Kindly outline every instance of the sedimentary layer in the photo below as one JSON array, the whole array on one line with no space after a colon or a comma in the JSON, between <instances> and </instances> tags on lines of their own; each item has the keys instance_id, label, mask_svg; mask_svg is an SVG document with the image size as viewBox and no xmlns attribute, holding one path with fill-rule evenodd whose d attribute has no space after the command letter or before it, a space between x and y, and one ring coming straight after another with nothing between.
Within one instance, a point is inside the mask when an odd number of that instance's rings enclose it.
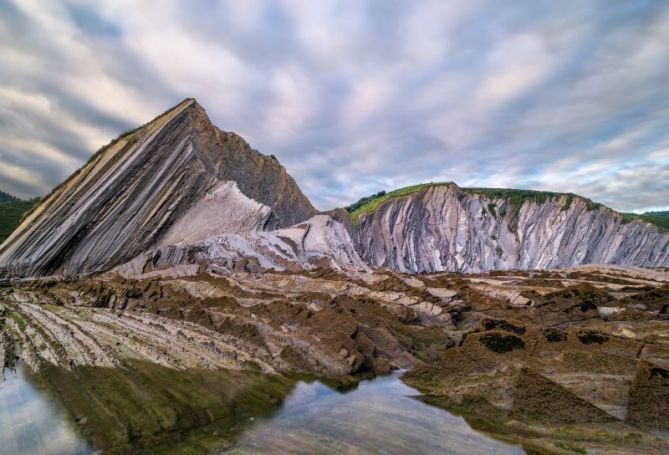
<instances>
[{"instance_id":1,"label":"sedimentary layer","mask_svg":"<svg viewBox=\"0 0 669 455\"><path fill-rule=\"evenodd\" d=\"M464 415L471 424L540 453L594 452L666 453L667 407L669 376L669 339L667 335L669 280L668 271L614 266L590 266L558 271L518 271L477 274L437 273L410 276L389 272L339 272L331 270L253 273L231 272L222 277L206 271L187 277L174 276L169 269L158 270L150 278L124 279L110 274L84 280L23 282L0 290L0 359L11 370L17 361L27 363L43 380L68 393L67 407L101 450L118 445L139 449L176 430L189 432L219 417L208 412L220 402L207 395L192 409L182 403L157 425L142 409L156 409L156 398L182 395L186 386L190 398L213 392L211 386L231 375L243 380L242 370L275 374L300 372L324 376L380 374L399 367L409 371L404 379L424 392L421 399ZM127 388L139 402L123 406L123 387ZM260 393L259 403L275 403L274 399ZM245 379L252 383L262 378L256 375ZM284 382L274 375L265 380ZM232 402L226 394L223 404Z\"/></svg>"},{"instance_id":2,"label":"sedimentary layer","mask_svg":"<svg viewBox=\"0 0 669 455\"><path fill-rule=\"evenodd\" d=\"M406 273L444 271L471 272L501 269L552 269L590 263L647 266L669 266L669 236L652 224L636 219L629 221L621 214L582 198L567 194L550 197L540 201L529 198L521 201L464 191L455 184L429 186L409 194L388 199L370 212L359 215L359 229L357 233L358 250L365 261L373 267L386 267Z\"/></svg>"},{"instance_id":3,"label":"sedimentary layer","mask_svg":"<svg viewBox=\"0 0 669 455\"><path fill-rule=\"evenodd\" d=\"M264 213L262 228L287 227L305 220L317 212L275 158L255 152L238 135L221 131L210 123L204 110L192 99L188 99L146 125L124 135L99 151L88 163L41 201L0 248L0 276L16 278L55 275L73 276L103 271L127 261L158 244L172 225L178 222L196 202L200 201L226 181L234 182L241 193L271 209L271 213Z\"/></svg>"}]
</instances>

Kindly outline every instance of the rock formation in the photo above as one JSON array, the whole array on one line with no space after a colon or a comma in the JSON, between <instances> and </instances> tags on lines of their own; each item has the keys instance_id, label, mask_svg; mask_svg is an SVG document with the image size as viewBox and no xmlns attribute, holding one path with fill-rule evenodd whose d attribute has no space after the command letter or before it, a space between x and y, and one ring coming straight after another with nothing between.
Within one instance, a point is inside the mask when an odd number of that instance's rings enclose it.
<instances>
[{"instance_id":1,"label":"rock formation","mask_svg":"<svg viewBox=\"0 0 669 455\"><path fill-rule=\"evenodd\" d=\"M593 263L647 266L669 266L669 235L660 231L656 226L638 219L628 220L621 214L577 196L566 194L553 194L549 197L517 199L488 195L484 192L466 191L451 183L440 185L430 185L406 195L388 198L371 212L359 214L358 250L365 261L373 267L386 267L406 273L444 271L471 272L500 269L551 269Z\"/></svg>"},{"instance_id":2,"label":"rock formation","mask_svg":"<svg viewBox=\"0 0 669 455\"><path fill-rule=\"evenodd\" d=\"M262 223L254 228L264 229L289 226L307 219L317 212L282 166L273 157L265 156L253 150L238 135L221 131L211 124L204 110L192 99L187 99L146 125L124 135L99 151L83 167L46 197L26 218L7 241L0 248L0 276L31 277L50 275L76 276L108 270L159 244L164 237L177 235L179 222L197 202L205 199L225 182L233 181L242 194L265 206L261 219L243 220L242 223ZM217 234L225 229L240 230L229 223L217 229ZM208 215L206 210L200 214L204 220Z\"/></svg>"},{"instance_id":3,"label":"rock formation","mask_svg":"<svg viewBox=\"0 0 669 455\"><path fill-rule=\"evenodd\" d=\"M575 195L533 192L515 193L511 190L466 190L454 184L421 185L389 194L380 193L366 200L381 196L378 204L351 219L342 208L314 217L318 213L276 159L253 151L239 136L216 129L196 101L189 98L151 122L120 137L94 155L88 163L41 201L0 248L0 280L56 276L76 277L114 270L127 276L139 277L175 265L174 274L191 274L203 267L218 271L298 270L325 267L350 271L382 266L403 273L446 271L469 272L505 269L551 269L591 263L649 266L669 266L669 236L650 223L623 215Z\"/></svg>"},{"instance_id":4,"label":"rock formation","mask_svg":"<svg viewBox=\"0 0 669 455\"><path fill-rule=\"evenodd\" d=\"M231 438L265 409L276 409L293 384L295 373L322 376L348 384L396 369L408 370L404 380L418 388L424 401L457 412L503 440L520 444L533 453L667 453L669 422L669 269L630 266L669 266L669 237L654 226L569 194L462 189L453 184L419 186L366 199L372 204L352 217L342 209L318 214L277 160L252 150L240 137L216 129L194 100L186 100L153 121L104 147L79 171L41 201L0 249L0 283L0 316L0 374L22 362L34 372L41 388L51 391L97 450L127 453L141 451L218 453L220 435L209 426L218 423ZM615 265L566 266L607 262ZM397 272L438 272L412 275Z\"/></svg>"}]
</instances>

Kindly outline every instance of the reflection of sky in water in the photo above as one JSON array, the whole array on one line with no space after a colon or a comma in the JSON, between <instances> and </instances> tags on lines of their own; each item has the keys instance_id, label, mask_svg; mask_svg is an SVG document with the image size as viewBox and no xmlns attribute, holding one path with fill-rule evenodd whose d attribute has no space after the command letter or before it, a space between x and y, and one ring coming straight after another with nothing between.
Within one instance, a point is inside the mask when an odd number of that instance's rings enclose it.
<instances>
[{"instance_id":1,"label":"reflection of sky in water","mask_svg":"<svg viewBox=\"0 0 669 455\"><path fill-rule=\"evenodd\" d=\"M416 453L481 454L524 454L520 447L499 442L471 429L464 420L445 411L425 404L409 397L419 393L401 382L396 374L390 376L364 382L356 389L346 393L337 392L319 383L299 383L287 399L279 412L271 418L259 421L243 434L229 453L357 453L393 454Z\"/></svg>"},{"instance_id":2,"label":"reflection of sky in water","mask_svg":"<svg viewBox=\"0 0 669 455\"><path fill-rule=\"evenodd\" d=\"M0 384L0 452L4 455L49 454L87 454L92 452L89 446L79 438L65 419L63 413L26 379L24 369L20 364L16 372L5 369L5 381Z\"/></svg>"},{"instance_id":3,"label":"reflection of sky in water","mask_svg":"<svg viewBox=\"0 0 669 455\"><path fill-rule=\"evenodd\" d=\"M486 454L523 454L522 448L496 441L470 428L463 419L409 397L418 392L402 383L397 374L363 382L355 389L342 394L318 382L297 384L280 409L273 417L252 422L228 452L232 453L311 454L403 454L407 453ZM6 379L0 386L0 455L26 454L87 454L93 451L76 433L61 410L30 382L21 366L16 373L5 370Z\"/></svg>"}]
</instances>

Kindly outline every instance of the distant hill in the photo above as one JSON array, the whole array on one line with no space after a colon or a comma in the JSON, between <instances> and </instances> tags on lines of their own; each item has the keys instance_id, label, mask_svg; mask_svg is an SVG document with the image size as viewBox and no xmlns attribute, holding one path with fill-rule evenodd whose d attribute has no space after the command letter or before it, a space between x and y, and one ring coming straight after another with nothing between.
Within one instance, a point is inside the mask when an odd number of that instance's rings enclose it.
<instances>
[{"instance_id":1,"label":"distant hill","mask_svg":"<svg viewBox=\"0 0 669 455\"><path fill-rule=\"evenodd\" d=\"M16 197L10 194L0 191L0 202L12 202L20 200Z\"/></svg>"},{"instance_id":2,"label":"distant hill","mask_svg":"<svg viewBox=\"0 0 669 455\"><path fill-rule=\"evenodd\" d=\"M0 243L2 243L13 231L19 224L24 215L32 209L40 199L20 200L6 193L0 192Z\"/></svg>"},{"instance_id":3,"label":"distant hill","mask_svg":"<svg viewBox=\"0 0 669 455\"><path fill-rule=\"evenodd\" d=\"M669 211L658 211L654 212L646 212L638 216L642 219L658 226L666 230L669 230Z\"/></svg>"}]
</instances>

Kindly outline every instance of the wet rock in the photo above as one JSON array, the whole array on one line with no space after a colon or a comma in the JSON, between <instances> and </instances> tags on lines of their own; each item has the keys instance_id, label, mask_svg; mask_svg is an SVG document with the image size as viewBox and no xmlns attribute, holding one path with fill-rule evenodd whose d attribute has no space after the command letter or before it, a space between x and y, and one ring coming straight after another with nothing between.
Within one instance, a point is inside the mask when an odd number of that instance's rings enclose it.
<instances>
[{"instance_id":1,"label":"wet rock","mask_svg":"<svg viewBox=\"0 0 669 455\"><path fill-rule=\"evenodd\" d=\"M548 342L555 343L560 342L567 341L568 337L566 332L562 330L555 328L550 327L542 330L543 335Z\"/></svg>"},{"instance_id":2,"label":"wet rock","mask_svg":"<svg viewBox=\"0 0 669 455\"><path fill-rule=\"evenodd\" d=\"M626 420L642 428L669 431L669 370L647 362L641 362L639 366L629 393L629 402Z\"/></svg>"},{"instance_id":3,"label":"wet rock","mask_svg":"<svg viewBox=\"0 0 669 455\"><path fill-rule=\"evenodd\" d=\"M517 378L513 395L513 402L511 416L525 421L552 424L604 423L618 421L615 418L572 393L572 392L529 368L523 368Z\"/></svg>"},{"instance_id":4,"label":"wet rock","mask_svg":"<svg viewBox=\"0 0 669 455\"><path fill-rule=\"evenodd\" d=\"M602 344L608 341L609 337L602 333L595 331L586 331L578 333L577 335L582 344L588 345L591 344Z\"/></svg>"}]
</instances>

